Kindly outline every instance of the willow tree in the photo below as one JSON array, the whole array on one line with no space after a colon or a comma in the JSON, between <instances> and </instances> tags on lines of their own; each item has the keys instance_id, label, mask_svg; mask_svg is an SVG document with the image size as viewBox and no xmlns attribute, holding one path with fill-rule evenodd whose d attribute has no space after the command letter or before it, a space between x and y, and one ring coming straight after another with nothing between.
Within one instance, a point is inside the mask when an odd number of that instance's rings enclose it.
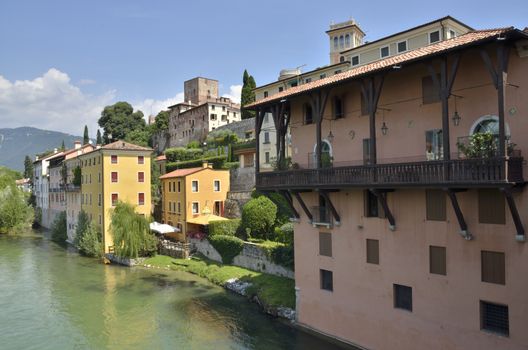
<instances>
[{"instance_id":1,"label":"willow tree","mask_svg":"<svg viewBox=\"0 0 528 350\"><path fill-rule=\"evenodd\" d=\"M110 230L114 241L114 251L117 256L128 258L136 258L139 256L152 255L156 249L156 239L150 231L149 222L145 217L138 214L134 211L134 206L128 203L119 202L113 210L111 216Z\"/></svg>"}]
</instances>

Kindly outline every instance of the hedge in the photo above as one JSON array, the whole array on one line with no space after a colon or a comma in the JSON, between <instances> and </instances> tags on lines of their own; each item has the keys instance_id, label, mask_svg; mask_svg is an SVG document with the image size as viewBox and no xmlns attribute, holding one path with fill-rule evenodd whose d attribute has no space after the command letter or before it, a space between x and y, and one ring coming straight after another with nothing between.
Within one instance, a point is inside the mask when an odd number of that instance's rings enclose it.
<instances>
[{"instance_id":1,"label":"hedge","mask_svg":"<svg viewBox=\"0 0 528 350\"><path fill-rule=\"evenodd\" d=\"M293 245L290 245L277 242L269 241L265 241L258 244L263 249L270 260L279 265L283 266L292 270L294 270L294 250Z\"/></svg>"},{"instance_id":2,"label":"hedge","mask_svg":"<svg viewBox=\"0 0 528 350\"><path fill-rule=\"evenodd\" d=\"M229 170L234 169L238 169L240 167L240 163L237 161L235 162L225 162L222 167L222 169Z\"/></svg>"},{"instance_id":3,"label":"hedge","mask_svg":"<svg viewBox=\"0 0 528 350\"><path fill-rule=\"evenodd\" d=\"M240 226L241 220L239 219L230 219L232 220L211 221L208 226L209 236L216 236L220 235L229 236L235 236Z\"/></svg>"},{"instance_id":4,"label":"hedge","mask_svg":"<svg viewBox=\"0 0 528 350\"><path fill-rule=\"evenodd\" d=\"M199 167L205 162L212 163L214 169L221 169L226 159L225 155L222 156L208 157L194 160L178 162L171 162L167 163L166 168L168 172L178 169L183 169L188 168Z\"/></svg>"},{"instance_id":5,"label":"hedge","mask_svg":"<svg viewBox=\"0 0 528 350\"><path fill-rule=\"evenodd\" d=\"M218 252L222 258L223 264L231 264L236 256L239 255L243 248L244 242L240 239L236 237L232 236L222 235L215 235L207 238L211 244Z\"/></svg>"},{"instance_id":6,"label":"hedge","mask_svg":"<svg viewBox=\"0 0 528 350\"><path fill-rule=\"evenodd\" d=\"M201 158L203 154L203 150L200 148L192 148L177 147L173 148L165 149L165 154L169 162L179 162L192 160L196 160L197 158Z\"/></svg>"}]
</instances>

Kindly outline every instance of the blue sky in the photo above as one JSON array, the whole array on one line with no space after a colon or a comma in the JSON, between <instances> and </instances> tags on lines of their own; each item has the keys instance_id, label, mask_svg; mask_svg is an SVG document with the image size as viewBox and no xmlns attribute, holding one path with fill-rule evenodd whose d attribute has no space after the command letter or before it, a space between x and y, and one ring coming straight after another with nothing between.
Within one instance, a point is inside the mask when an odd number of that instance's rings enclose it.
<instances>
[{"instance_id":1,"label":"blue sky","mask_svg":"<svg viewBox=\"0 0 528 350\"><path fill-rule=\"evenodd\" d=\"M127 100L147 114L155 113L167 103L180 99L184 81L198 75L218 79L221 85L221 94L237 96L243 70L247 68L260 85L276 80L280 69L306 65L306 70L328 64L328 46L325 31L330 23L355 18L367 35L366 40L373 40L438 18L449 14L478 29L513 25L521 29L528 25L528 6L525 1L478 1L438 2L408 1L275 1L199 1L47 1L3 0L0 4L0 128L28 125L80 134L85 123L94 131L101 107L119 100Z\"/></svg>"}]
</instances>

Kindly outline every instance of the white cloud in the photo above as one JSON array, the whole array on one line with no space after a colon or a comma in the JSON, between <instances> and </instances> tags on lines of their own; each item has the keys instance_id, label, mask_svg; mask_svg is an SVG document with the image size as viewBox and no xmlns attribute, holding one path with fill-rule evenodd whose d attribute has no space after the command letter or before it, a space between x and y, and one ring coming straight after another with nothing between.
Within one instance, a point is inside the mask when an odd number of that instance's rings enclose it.
<instances>
[{"instance_id":1,"label":"white cloud","mask_svg":"<svg viewBox=\"0 0 528 350\"><path fill-rule=\"evenodd\" d=\"M242 85L232 85L231 84L229 93L226 93L221 96L226 97L230 98L233 101L237 103L240 103L240 99L241 95Z\"/></svg>"},{"instance_id":2,"label":"white cloud","mask_svg":"<svg viewBox=\"0 0 528 350\"><path fill-rule=\"evenodd\" d=\"M83 79L79 80L78 84L81 85L92 85L96 83L96 81L92 79Z\"/></svg>"},{"instance_id":3,"label":"white cloud","mask_svg":"<svg viewBox=\"0 0 528 350\"><path fill-rule=\"evenodd\" d=\"M103 108L114 101L116 92L112 90L100 95L94 95L83 93L80 88L72 84L69 76L55 68L51 68L45 74L32 80L18 80L11 82L0 75L0 126L7 127L31 126L40 128L65 132L77 135L82 135L84 124L88 125L91 136L95 136L95 131L97 127L97 121Z\"/></svg>"},{"instance_id":4,"label":"white cloud","mask_svg":"<svg viewBox=\"0 0 528 350\"><path fill-rule=\"evenodd\" d=\"M180 92L173 97L162 100L158 100L149 98L132 104L135 110L139 110L143 112L144 115L147 120L149 115L156 115L162 110L168 109L168 107L178 103L183 102L184 98L184 93Z\"/></svg>"}]
</instances>

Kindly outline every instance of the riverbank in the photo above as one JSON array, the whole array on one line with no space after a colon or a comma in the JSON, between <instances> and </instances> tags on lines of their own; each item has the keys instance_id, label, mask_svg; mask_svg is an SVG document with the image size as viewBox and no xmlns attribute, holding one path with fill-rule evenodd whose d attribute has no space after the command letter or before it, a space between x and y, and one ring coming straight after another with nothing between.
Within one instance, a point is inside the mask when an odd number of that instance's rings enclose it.
<instances>
[{"instance_id":1,"label":"riverbank","mask_svg":"<svg viewBox=\"0 0 528 350\"><path fill-rule=\"evenodd\" d=\"M253 271L239 267L230 265L224 265L204 258L194 257L190 259L177 259L162 255L158 255L146 260L143 266L147 267L166 268L173 270L189 272L204 278L215 284L247 297L250 301L257 303L263 311L271 315L288 319L293 320L295 316L295 282L291 279Z\"/></svg>"}]
</instances>

